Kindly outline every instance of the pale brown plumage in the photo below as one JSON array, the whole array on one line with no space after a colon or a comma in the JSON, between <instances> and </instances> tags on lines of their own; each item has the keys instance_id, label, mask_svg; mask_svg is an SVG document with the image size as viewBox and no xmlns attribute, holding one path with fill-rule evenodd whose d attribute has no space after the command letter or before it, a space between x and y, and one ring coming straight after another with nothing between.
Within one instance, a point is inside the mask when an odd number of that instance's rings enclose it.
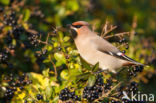
<instances>
[{"instance_id":1,"label":"pale brown plumage","mask_svg":"<svg viewBox=\"0 0 156 103\"><path fill-rule=\"evenodd\" d=\"M77 21L79 22L74 22L70 27L70 29L74 31L73 34L75 35L74 37L74 41L79 52L81 57L89 63L93 65L95 65L98 61L99 63L99 67L104 70L108 70L115 73L117 69L123 66L136 65L141 65L143 64L139 63L128 57L119 50L114 46L110 43L99 36L89 28L89 24L87 22L83 21Z\"/></svg>"}]
</instances>

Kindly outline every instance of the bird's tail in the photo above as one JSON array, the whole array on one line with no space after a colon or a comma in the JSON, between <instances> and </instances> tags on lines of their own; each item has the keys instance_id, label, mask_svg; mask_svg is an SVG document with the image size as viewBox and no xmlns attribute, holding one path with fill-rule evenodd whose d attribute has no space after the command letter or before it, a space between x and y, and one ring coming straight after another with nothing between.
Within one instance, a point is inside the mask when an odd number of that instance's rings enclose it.
<instances>
[{"instance_id":1,"label":"bird's tail","mask_svg":"<svg viewBox=\"0 0 156 103\"><path fill-rule=\"evenodd\" d=\"M136 61L131 58L127 57L129 56L124 55L123 56L127 61L128 62L124 63L125 66L134 65L143 66L145 65Z\"/></svg>"},{"instance_id":2,"label":"bird's tail","mask_svg":"<svg viewBox=\"0 0 156 103\"><path fill-rule=\"evenodd\" d=\"M134 65L144 66L144 64L134 61L132 63L136 64Z\"/></svg>"},{"instance_id":3,"label":"bird's tail","mask_svg":"<svg viewBox=\"0 0 156 103\"><path fill-rule=\"evenodd\" d=\"M144 64L134 61L128 61L124 63L123 62L123 66L128 66L135 65L142 66L146 66Z\"/></svg>"}]
</instances>

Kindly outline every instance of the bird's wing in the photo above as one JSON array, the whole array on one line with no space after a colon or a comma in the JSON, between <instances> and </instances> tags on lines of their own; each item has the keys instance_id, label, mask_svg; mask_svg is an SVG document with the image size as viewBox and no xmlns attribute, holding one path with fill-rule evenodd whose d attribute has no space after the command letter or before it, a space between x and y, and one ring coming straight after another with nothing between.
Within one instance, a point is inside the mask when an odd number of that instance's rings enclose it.
<instances>
[{"instance_id":1,"label":"bird's wing","mask_svg":"<svg viewBox=\"0 0 156 103\"><path fill-rule=\"evenodd\" d=\"M114 46L110 43L102 38L98 36L97 36L93 38L92 38L91 42L92 42L95 47L96 47L98 51L105 53L109 55L111 55L123 60L129 61L135 64L139 64L139 65L141 64L132 59L127 56Z\"/></svg>"}]
</instances>

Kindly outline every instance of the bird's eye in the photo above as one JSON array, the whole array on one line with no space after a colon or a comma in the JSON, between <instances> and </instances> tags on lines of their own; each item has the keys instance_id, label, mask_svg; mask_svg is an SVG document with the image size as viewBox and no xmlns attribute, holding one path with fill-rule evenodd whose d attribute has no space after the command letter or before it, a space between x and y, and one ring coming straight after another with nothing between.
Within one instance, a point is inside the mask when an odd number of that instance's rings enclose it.
<instances>
[{"instance_id":1,"label":"bird's eye","mask_svg":"<svg viewBox=\"0 0 156 103\"><path fill-rule=\"evenodd\" d=\"M79 28L83 25L71 25L74 26L75 28Z\"/></svg>"}]
</instances>

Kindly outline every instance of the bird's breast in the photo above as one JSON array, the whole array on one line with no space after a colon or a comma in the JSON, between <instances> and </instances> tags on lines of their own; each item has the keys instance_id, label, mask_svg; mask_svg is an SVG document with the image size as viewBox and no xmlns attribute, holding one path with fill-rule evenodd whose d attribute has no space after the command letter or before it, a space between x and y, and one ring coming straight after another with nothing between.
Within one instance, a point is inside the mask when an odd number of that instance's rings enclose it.
<instances>
[{"instance_id":1,"label":"bird's breast","mask_svg":"<svg viewBox=\"0 0 156 103\"><path fill-rule=\"evenodd\" d=\"M80 55L84 60L93 65L100 61L103 61L101 60L103 56L103 55L104 54L100 53L99 52L96 48L92 43L90 40L90 39L85 38L84 40L81 39L80 41L80 39L76 41L75 42L77 48Z\"/></svg>"}]
</instances>

